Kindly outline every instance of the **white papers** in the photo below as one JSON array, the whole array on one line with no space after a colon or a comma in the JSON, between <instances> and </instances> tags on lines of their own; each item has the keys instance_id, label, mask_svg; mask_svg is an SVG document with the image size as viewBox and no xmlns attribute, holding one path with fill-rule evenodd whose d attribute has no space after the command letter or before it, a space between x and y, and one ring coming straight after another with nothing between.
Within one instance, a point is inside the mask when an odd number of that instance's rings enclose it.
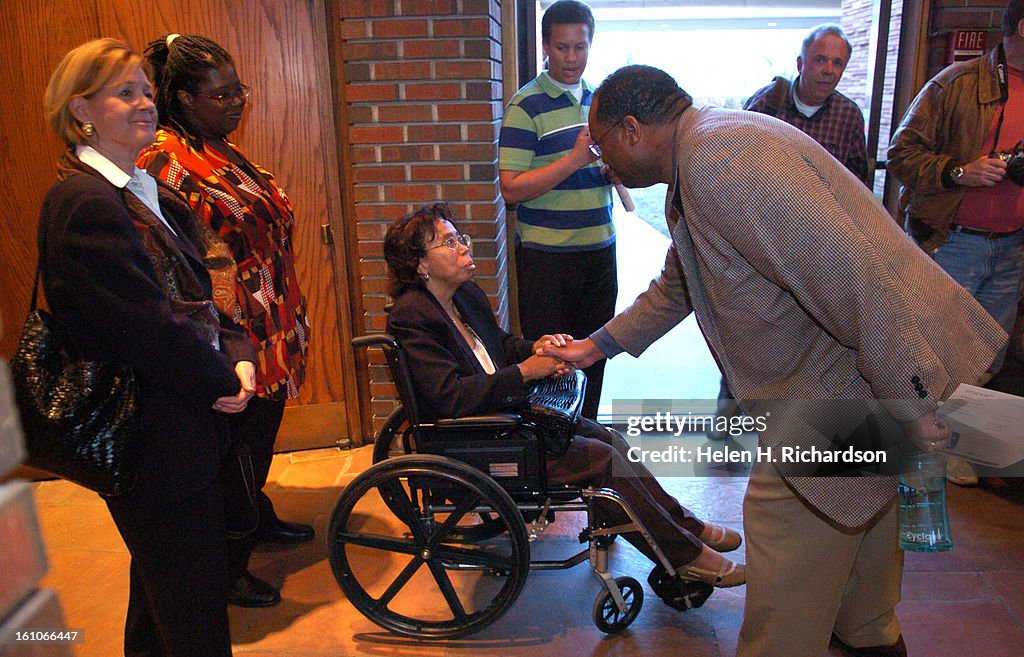
<instances>
[{"instance_id":1,"label":"white papers","mask_svg":"<svg viewBox=\"0 0 1024 657\"><path fill-rule=\"evenodd\" d=\"M961 384L938 410L937 415L949 422L955 435L947 451L975 463L1002 468L1024 460L1024 398L967 384Z\"/></svg>"}]
</instances>

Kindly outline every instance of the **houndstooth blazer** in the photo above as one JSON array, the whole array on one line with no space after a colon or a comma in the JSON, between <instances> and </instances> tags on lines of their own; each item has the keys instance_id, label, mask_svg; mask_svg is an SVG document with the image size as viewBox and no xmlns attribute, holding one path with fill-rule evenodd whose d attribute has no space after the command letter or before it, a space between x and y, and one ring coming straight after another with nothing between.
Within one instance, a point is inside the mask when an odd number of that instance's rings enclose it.
<instances>
[{"instance_id":1,"label":"houndstooth blazer","mask_svg":"<svg viewBox=\"0 0 1024 657\"><path fill-rule=\"evenodd\" d=\"M867 400L881 405L893 420L910 420L931 411L962 382L976 382L1008 338L994 320L899 229L888 213L864 185L813 140L787 124L766 115L708 107L693 107L683 113L676 128L675 174L666 199L666 216L673 240L662 273L631 306L604 327L625 351L637 356L692 311L736 398L748 413L753 400ZM891 502L896 492L893 476L869 477L788 477L789 484L811 505L841 526L861 527ZM806 445L808 439L798 418L775 418L759 436L762 446Z\"/></svg>"}]
</instances>

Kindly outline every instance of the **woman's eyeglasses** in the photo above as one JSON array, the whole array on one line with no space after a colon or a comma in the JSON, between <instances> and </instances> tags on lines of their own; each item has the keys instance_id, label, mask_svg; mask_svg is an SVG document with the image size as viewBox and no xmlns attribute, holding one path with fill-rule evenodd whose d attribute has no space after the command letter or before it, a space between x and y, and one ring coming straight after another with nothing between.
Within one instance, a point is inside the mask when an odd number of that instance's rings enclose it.
<instances>
[{"instance_id":1,"label":"woman's eyeglasses","mask_svg":"<svg viewBox=\"0 0 1024 657\"><path fill-rule=\"evenodd\" d=\"M230 91L218 94L208 94L201 92L196 92L195 95L206 97L222 105L229 105L240 99L248 99L251 93L251 88L244 84Z\"/></svg>"},{"instance_id":2,"label":"woman's eyeglasses","mask_svg":"<svg viewBox=\"0 0 1024 657\"><path fill-rule=\"evenodd\" d=\"M460 234L456 236L451 236L435 246L427 248L427 251L442 247L445 247L452 251L457 251L460 244L468 249L471 248L471 237L467 234Z\"/></svg>"}]
</instances>

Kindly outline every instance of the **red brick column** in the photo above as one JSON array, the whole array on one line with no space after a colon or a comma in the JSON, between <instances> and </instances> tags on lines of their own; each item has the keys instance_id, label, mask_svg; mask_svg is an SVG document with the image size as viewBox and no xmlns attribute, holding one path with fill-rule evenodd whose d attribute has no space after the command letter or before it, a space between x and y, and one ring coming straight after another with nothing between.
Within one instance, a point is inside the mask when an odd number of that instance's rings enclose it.
<instances>
[{"instance_id":1,"label":"red brick column","mask_svg":"<svg viewBox=\"0 0 1024 657\"><path fill-rule=\"evenodd\" d=\"M335 16L339 18L337 50L340 56L347 122L349 170L344 172L354 196L356 230L360 295L365 312L360 330L368 333L384 329L388 285L381 244L388 224L423 204L443 200L451 205L463 231L473 236L478 283L490 296L502 322L508 324L508 299L505 207L500 195L497 167L497 141L503 109L501 75L501 9L499 0L335 0ZM369 376L375 429L393 407L396 395L382 358L372 353Z\"/></svg>"}]
</instances>

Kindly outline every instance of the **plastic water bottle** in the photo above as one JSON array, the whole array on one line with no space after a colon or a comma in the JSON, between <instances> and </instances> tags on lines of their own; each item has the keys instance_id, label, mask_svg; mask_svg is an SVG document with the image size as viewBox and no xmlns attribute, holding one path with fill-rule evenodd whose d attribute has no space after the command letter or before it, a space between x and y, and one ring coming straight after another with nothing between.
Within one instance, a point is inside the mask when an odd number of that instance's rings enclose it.
<instances>
[{"instance_id":1,"label":"plastic water bottle","mask_svg":"<svg viewBox=\"0 0 1024 657\"><path fill-rule=\"evenodd\" d=\"M899 545L903 550L921 552L935 552L952 550L953 544L949 526L946 502L946 459L942 454L917 452L904 458L904 464L898 483L899 505Z\"/></svg>"}]
</instances>

